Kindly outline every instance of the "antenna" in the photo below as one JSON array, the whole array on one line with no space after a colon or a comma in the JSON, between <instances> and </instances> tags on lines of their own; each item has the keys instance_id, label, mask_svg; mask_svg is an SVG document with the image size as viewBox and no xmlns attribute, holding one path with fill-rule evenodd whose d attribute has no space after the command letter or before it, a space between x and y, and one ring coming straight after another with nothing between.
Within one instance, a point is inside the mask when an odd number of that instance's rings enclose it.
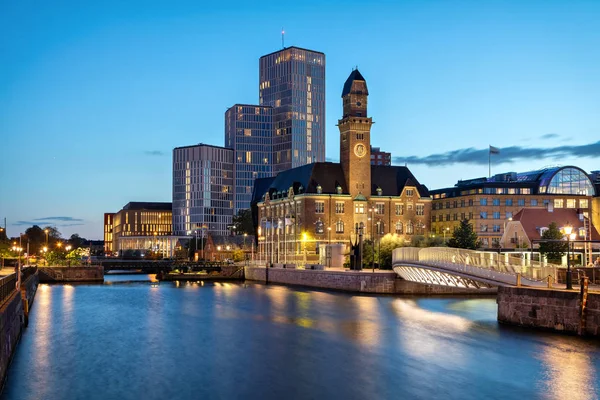
<instances>
[{"instance_id":1,"label":"antenna","mask_svg":"<svg viewBox=\"0 0 600 400\"><path fill-rule=\"evenodd\" d=\"M285 49L284 42L284 36L285 32L283 28L283 26L281 31L282 39L282 48Z\"/></svg>"}]
</instances>

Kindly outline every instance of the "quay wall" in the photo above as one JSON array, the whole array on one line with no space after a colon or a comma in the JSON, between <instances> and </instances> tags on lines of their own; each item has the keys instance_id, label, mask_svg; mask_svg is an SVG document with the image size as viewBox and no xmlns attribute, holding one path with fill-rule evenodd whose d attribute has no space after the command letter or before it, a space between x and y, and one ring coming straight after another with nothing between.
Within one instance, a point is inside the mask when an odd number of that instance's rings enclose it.
<instances>
[{"instance_id":1,"label":"quay wall","mask_svg":"<svg viewBox=\"0 0 600 400\"><path fill-rule=\"evenodd\" d=\"M488 292L434 285L427 285L398 279L395 271L374 273L365 271L349 271L313 270L278 268L268 268L268 283L274 283L353 292L377 294L427 295L451 295L495 293L495 289ZM266 267L245 267L245 280L265 282L266 274Z\"/></svg>"},{"instance_id":2,"label":"quay wall","mask_svg":"<svg viewBox=\"0 0 600 400\"><path fill-rule=\"evenodd\" d=\"M244 267L231 265L232 266L222 266L220 271L213 271L205 274L187 273L175 274L171 273L159 274L159 280L164 281L188 281L211 280L244 280Z\"/></svg>"},{"instance_id":3,"label":"quay wall","mask_svg":"<svg viewBox=\"0 0 600 400\"><path fill-rule=\"evenodd\" d=\"M104 270L102 266L81 266L77 267L39 267L39 282L44 283L73 282L104 282Z\"/></svg>"},{"instance_id":4,"label":"quay wall","mask_svg":"<svg viewBox=\"0 0 600 400\"><path fill-rule=\"evenodd\" d=\"M588 293L583 322L581 312L581 299L579 291L573 291L516 287L499 287L497 299L498 307L498 322L530 328L536 328L590 336L600 336L600 293Z\"/></svg>"},{"instance_id":5,"label":"quay wall","mask_svg":"<svg viewBox=\"0 0 600 400\"><path fill-rule=\"evenodd\" d=\"M21 290L15 290L0 306L0 394L5 380L7 371L22 333L27 325L27 316L29 311L29 307L33 301L39 282L38 271L26 278L21 284Z\"/></svg>"}]
</instances>

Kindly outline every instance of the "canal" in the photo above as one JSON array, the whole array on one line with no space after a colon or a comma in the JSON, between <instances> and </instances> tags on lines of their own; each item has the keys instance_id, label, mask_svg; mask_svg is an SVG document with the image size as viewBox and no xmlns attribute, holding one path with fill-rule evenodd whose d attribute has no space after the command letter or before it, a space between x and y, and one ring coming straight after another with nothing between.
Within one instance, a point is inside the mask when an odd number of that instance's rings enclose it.
<instances>
[{"instance_id":1,"label":"canal","mask_svg":"<svg viewBox=\"0 0 600 400\"><path fill-rule=\"evenodd\" d=\"M22 338L10 369L1 399L233 399L366 399L435 398L458 399L507 398L591 399L599 396L600 344L574 337L502 327L496 323L496 306L494 298L413 298L364 296L271 285L228 283L150 283L150 276L108 276L104 285L40 285L30 315L30 323Z\"/></svg>"}]
</instances>

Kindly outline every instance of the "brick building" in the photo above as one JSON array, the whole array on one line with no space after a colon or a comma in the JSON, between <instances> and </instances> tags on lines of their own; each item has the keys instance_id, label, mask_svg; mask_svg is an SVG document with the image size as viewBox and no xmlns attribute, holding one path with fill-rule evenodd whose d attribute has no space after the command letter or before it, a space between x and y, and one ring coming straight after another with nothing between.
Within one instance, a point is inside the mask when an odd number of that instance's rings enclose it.
<instances>
[{"instance_id":1,"label":"brick building","mask_svg":"<svg viewBox=\"0 0 600 400\"><path fill-rule=\"evenodd\" d=\"M371 157L370 155L372 165L378 165L391 166L391 153L383 151L378 147L371 147Z\"/></svg>"},{"instance_id":2,"label":"brick building","mask_svg":"<svg viewBox=\"0 0 600 400\"><path fill-rule=\"evenodd\" d=\"M259 257L266 261L289 263L316 262L319 244L336 243L349 244L351 237L362 226L364 238L377 240L387 233L396 233L408 240L414 235L427 235L429 228L431 199L427 188L419 183L408 168L377 165L371 165L370 147L372 119L367 116L368 91L366 82L358 70L353 70L342 89L343 117L338 122L340 134L340 163L318 162L280 172L277 176L256 180L253 195L253 216L257 230Z\"/></svg>"}]
</instances>

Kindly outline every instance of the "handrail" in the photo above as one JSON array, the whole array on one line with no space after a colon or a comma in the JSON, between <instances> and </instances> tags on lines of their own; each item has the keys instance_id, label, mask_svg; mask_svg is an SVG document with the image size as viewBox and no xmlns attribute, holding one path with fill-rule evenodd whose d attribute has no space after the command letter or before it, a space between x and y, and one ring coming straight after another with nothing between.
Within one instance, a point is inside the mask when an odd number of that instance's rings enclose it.
<instances>
[{"instance_id":1,"label":"handrail","mask_svg":"<svg viewBox=\"0 0 600 400\"><path fill-rule=\"evenodd\" d=\"M0 279L0 305L2 305L8 297L10 297L16 290L16 281L17 281L15 272Z\"/></svg>"}]
</instances>

